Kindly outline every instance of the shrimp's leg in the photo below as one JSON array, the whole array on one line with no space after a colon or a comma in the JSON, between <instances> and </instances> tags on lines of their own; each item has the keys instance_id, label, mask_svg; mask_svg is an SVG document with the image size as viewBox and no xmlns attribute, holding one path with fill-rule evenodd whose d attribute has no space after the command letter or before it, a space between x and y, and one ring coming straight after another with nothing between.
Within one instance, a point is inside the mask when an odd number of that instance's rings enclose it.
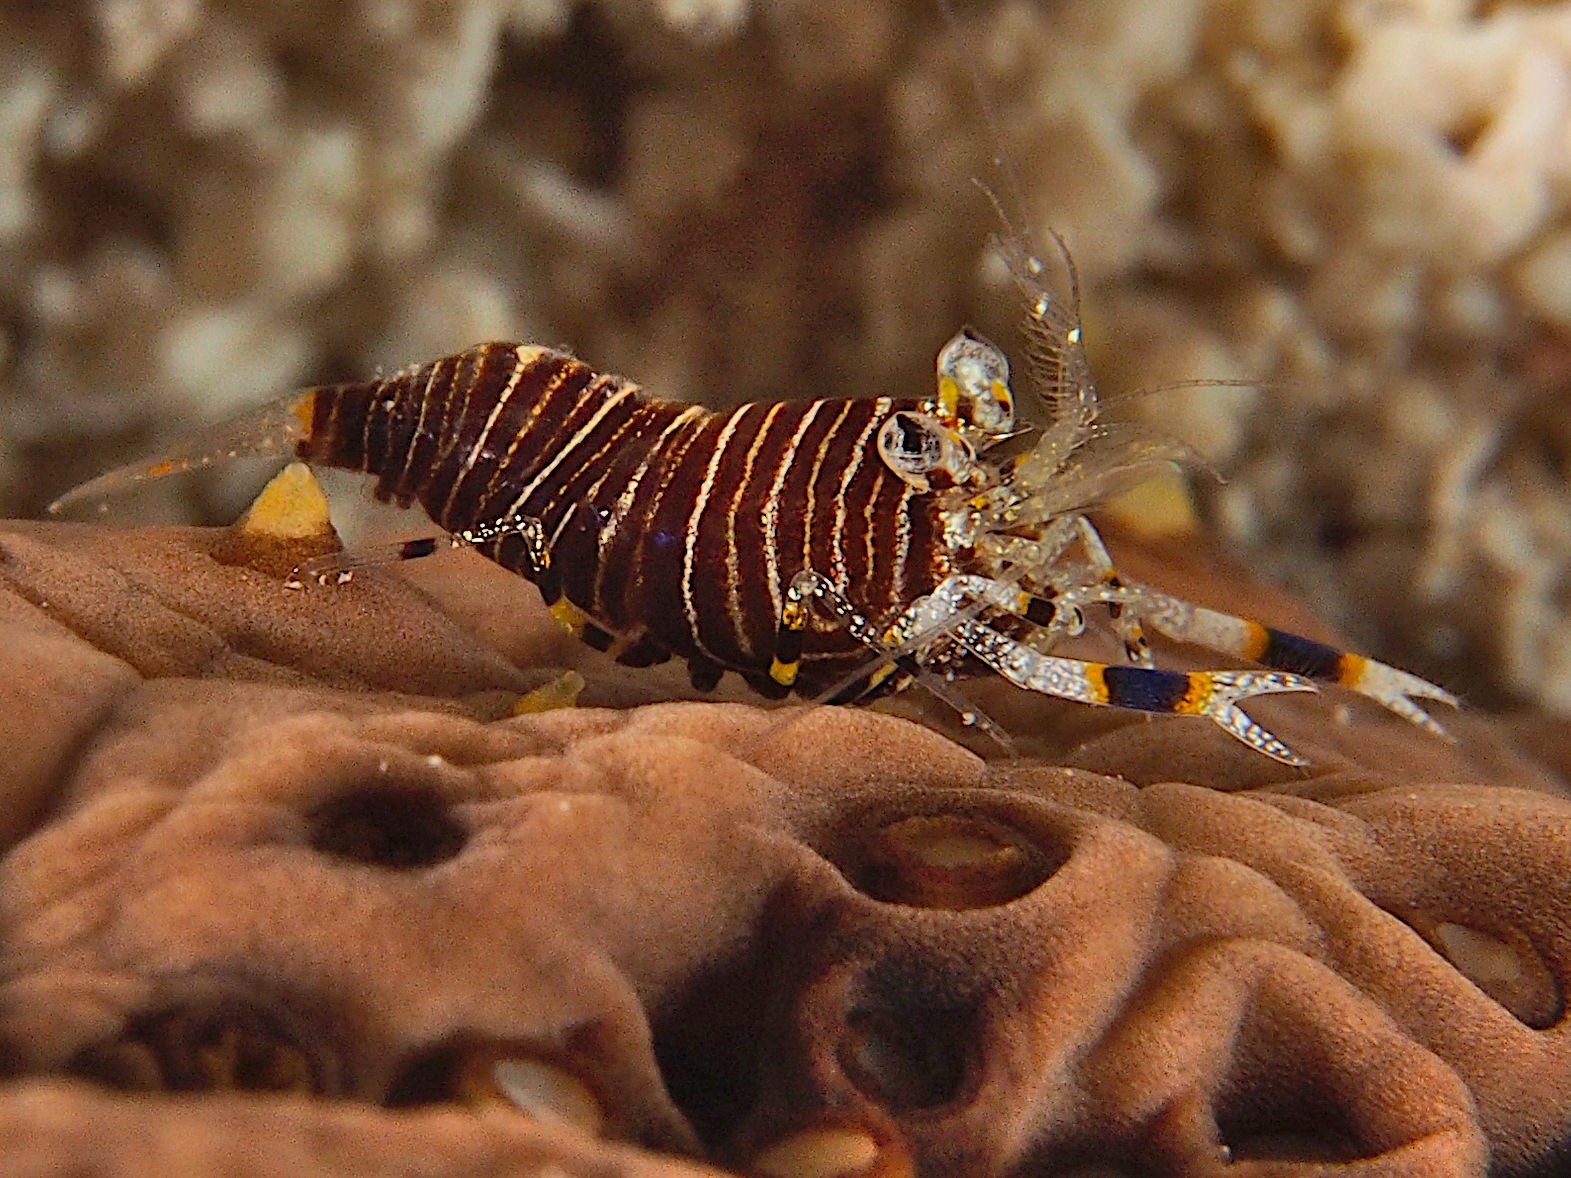
<instances>
[{"instance_id":1,"label":"shrimp's leg","mask_svg":"<svg viewBox=\"0 0 1571 1178\"><path fill-rule=\"evenodd\" d=\"M868 696L888 686L900 686L897 673L925 688L957 713L964 724L985 730L1007 753L1015 754L1013 742L998 724L954 690L946 680L920 664L908 631L921 601L906 610L889 628L882 630L854 608L825 576L810 569L798 572L786 588L768 679L781 695L795 685L800 666L803 636L813 608L819 608L843 625L851 635L879 657L869 669L860 670L832 688L825 702L848 703Z\"/></svg>"},{"instance_id":2,"label":"shrimp's leg","mask_svg":"<svg viewBox=\"0 0 1571 1178\"><path fill-rule=\"evenodd\" d=\"M1153 658L1146 639L1139 614L1133 611L1126 612L1122 607L1123 603L1116 595L1107 599L1109 616L1131 662L1140 667L1149 668L1153 667ZM1112 590L1121 590L1126 585L1117 572L1110 554L1096 529L1085 516L1079 516L1080 538L1094 574L1101 584Z\"/></svg>"},{"instance_id":3,"label":"shrimp's leg","mask_svg":"<svg viewBox=\"0 0 1571 1178\"><path fill-rule=\"evenodd\" d=\"M1125 599L1153 629L1171 639L1244 658L1276 670L1291 672L1313 679L1339 684L1366 696L1432 734L1448 740L1452 739L1445 729L1414 702L1414 698L1434 700L1458 708L1461 701L1440 687L1390 665L1253 621L1201 607L1140 586L1126 587Z\"/></svg>"},{"instance_id":4,"label":"shrimp's leg","mask_svg":"<svg viewBox=\"0 0 1571 1178\"><path fill-rule=\"evenodd\" d=\"M348 583L360 569L427 557L445 549L475 548L516 535L522 538L533 567L540 572L549 566L549 551L546 545L541 521L533 517L519 516L487 522L455 532L426 536L407 541L354 548L313 558L298 565L286 583L286 588L301 589L308 583L323 585Z\"/></svg>"},{"instance_id":5,"label":"shrimp's leg","mask_svg":"<svg viewBox=\"0 0 1571 1178\"><path fill-rule=\"evenodd\" d=\"M968 650L1009 681L1025 689L1073 701L1164 714L1205 715L1247 746L1286 765L1303 766L1308 762L1236 706L1245 699L1267 694L1317 691L1312 681L1298 674L1279 671L1217 671L1177 672L1138 666L1117 666L1047 655L974 619L963 620L954 625L953 634Z\"/></svg>"},{"instance_id":6,"label":"shrimp's leg","mask_svg":"<svg viewBox=\"0 0 1571 1178\"><path fill-rule=\"evenodd\" d=\"M1441 687L1384 663L1255 622L1195 605L1120 578L1099 536L1089 521L1082 517L1082 544L1100 583L1065 595L1077 602L1105 601L1133 662L1148 669L1152 664L1141 624L1172 640L1247 659L1273 669L1343 686L1366 696L1432 734L1448 740L1453 739L1414 699L1429 699L1459 708L1461 701Z\"/></svg>"}]
</instances>

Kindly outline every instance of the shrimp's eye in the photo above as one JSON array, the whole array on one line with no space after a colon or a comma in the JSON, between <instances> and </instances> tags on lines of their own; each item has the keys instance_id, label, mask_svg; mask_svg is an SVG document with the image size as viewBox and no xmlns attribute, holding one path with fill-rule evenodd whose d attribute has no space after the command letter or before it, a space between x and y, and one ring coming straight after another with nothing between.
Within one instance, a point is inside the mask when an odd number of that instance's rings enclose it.
<instances>
[{"instance_id":1,"label":"shrimp's eye","mask_svg":"<svg viewBox=\"0 0 1571 1178\"><path fill-rule=\"evenodd\" d=\"M971 475L976 460L970 446L935 418L925 413L902 411L894 414L881 427L878 437L879 455L889 469L912 487L925 492L931 488L927 476L934 471L944 471L954 483L966 481Z\"/></svg>"},{"instance_id":2,"label":"shrimp's eye","mask_svg":"<svg viewBox=\"0 0 1571 1178\"><path fill-rule=\"evenodd\" d=\"M930 418L910 412L898 412L881 429L879 439L880 452L887 464L898 472L925 473L935 468L942 459L942 429Z\"/></svg>"},{"instance_id":3,"label":"shrimp's eye","mask_svg":"<svg viewBox=\"0 0 1571 1178\"><path fill-rule=\"evenodd\" d=\"M890 470L912 485L926 490L926 475L941 464L944 453L942 427L933 418L910 412L900 412L893 415L880 429L878 440L879 454Z\"/></svg>"},{"instance_id":4,"label":"shrimp's eye","mask_svg":"<svg viewBox=\"0 0 1571 1178\"><path fill-rule=\"evenodd\" d=\"M1009 364L1003 351L970 328L965 328L947 343L937 357L938 403L942 414L961 428L968 427L982 436L974 439L981 449L1010 433L1014 424L1014 399L1009 383Z\"/></svg>"}]
</instances>

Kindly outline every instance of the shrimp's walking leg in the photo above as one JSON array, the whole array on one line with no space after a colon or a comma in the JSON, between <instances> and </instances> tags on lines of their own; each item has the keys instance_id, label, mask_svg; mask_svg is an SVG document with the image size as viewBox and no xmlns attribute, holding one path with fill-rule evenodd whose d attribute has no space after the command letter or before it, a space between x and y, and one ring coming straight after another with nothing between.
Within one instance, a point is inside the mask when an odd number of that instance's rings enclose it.
<instances>
[{"instance_id":1,"label":"shrimp's walking leg","mask_svg":"<svg viewBox=\"0 0 1571 1178\"><path fill-rule=\"evenodd\" d=\"M1015 753L1013 742L998 724L954 690L943 678L922 666L908 640L909 627L920 602L904 611L892 626L883 631L857 611L834 586L828 578L810 569L798 573L786 587L768 679L786 691L795 684L802 655L802 637L815 606L844 626L851 635L879 657L869 669L857 672L832 688L825 702L848 703L868 696L887 686L898 672L922 686L954 710L965 724L986 731L1007 753Z\"/></svg>"},{"instance_id":2,"label":"shrimp's walking leg","mask_svg":"<svg viewBox=\"0 0 1571 1178\"><path fill-rule=\"evenodd\" d=\"M1257 662L1266 667L1344 686L1368 697L1434 735L1450 740L1446 730L1414 702L1414 698L1429 699L1459 708L1459 700L1439 686L1384 663L1252 621L1201 607L1119 578L1095 528L1085 518L1082 539L1093 569L1100 574L1103 588L1089 588L1074 595L1081 601L1104 600L1118 621L1132 660L1146 668L1152 664L1141 629L1141 623L1170 639Z\"/></svg>"},{"instance_id":3,"label":"shrimp's walking leg","mask_svg":"<svg viewBox=\"0 0 1571 1178\"><path fill-rule=\"evenodd\" d=\"M803 637L810 620L812 607L818 606L844 626L853 638L880 654L888 653L883 632L851 606L826 577L811 570L803 570L794 577L785 590L769 673L770 678L779 688L789 689L795 685L802 657ZM865 673L862 689L845 700L837 699L832 702L848 702L880 687L899 670L915 676L922 670L908 651Z\"/></svg>"},{"instance_id":4,"label":"shrimp's walking leg","mask_svg":"<svg viewBox=\"0 0 1571 1178\"><path fill-rule=\"evenodd\" d=\"M529 567L553 618L570 634L595 649L623 658L633 647L633 641L606 630L556 590L547 574L552 568L551 549L540 518L519 515L491 520L462 530L396 543L348 550L313 558L298 565L284 586L298 590L308 585L347 584L358 570L401 561L424 558L442 550L486 547L517 536L522 542ZM648 665L668 657L668 652L648 643L633 656L636 665Z\"/></svg>"},{"instance_id":5,"label":"shrimp's walking leg","mask_svg":"<svg viewBox=\"0 0 1571 1178\"><path fill-rule=\"evenodd\" d=\"M1317 691L1312 681L1299 675L1278 671L1221 671L1177 672L1138 666L1117 666L1047 655L1001 633L981 621L966 618L954 626L955 636L967 649L1008 680L1025 689L1078 702L1165 714L1204 715L1252 749L1290 766L1305 766L1305 760L1236 706L1245 699L1267 694Z\"/></svg>"},{"instance_id":6,"label":"shrimp's walking leg","mask_svg":"<svg viewBox=\"0 0 1571 1178\"><path fill-rule=\"evenodd\" d=\"M1153 658L1143 631L1139 614L1133 611L1125 612L1120 601L1114 597L1107 601L1110 617L1123 644L1126 655L1132 663L1144 668L1153 667ZM1078 518L1082 544L1094 572L1102 584L1113 590L1123 589L1125 584L1116 571L1110 554L1096 529L1084 515Z\"/></svg>"},{"instance_id":7,"label":"shrimp's walking leg","mask_svg":"<svg viewBox=\"0 0 1571 1178\"><path fill-rule=\"evenodd\" d=\"M1383 663L1256 622L1197 606L1143 587L1135 587L1128 598L1151 628L1171 639L1248 659L1267 667L1345 686L1378 702L1391 711L1442 739L1452 739L1443 727L1413 701L1413 697L1433 700L1458 708L1461 701L1443 689L1416 676Z\"/></svg>"},{"instance_id":8,"label":"shrimp's walking leg","mask_svg":"<svg viewBox=\"0 0 1571 1178\"><path fill-rule=\"evenodd\" d=\"M532 517L520 516L490 521L456 532L427 536L402 542L355 548L310 559L297 566L285 587L293 589L303 588L308 582L320 585L348 583L359 570L402 561L424 558L444 549L475 548L515 535L522 537L534 569L543 570L549 566L549 554L540 520Z\"/></svg>"}]
</instances>

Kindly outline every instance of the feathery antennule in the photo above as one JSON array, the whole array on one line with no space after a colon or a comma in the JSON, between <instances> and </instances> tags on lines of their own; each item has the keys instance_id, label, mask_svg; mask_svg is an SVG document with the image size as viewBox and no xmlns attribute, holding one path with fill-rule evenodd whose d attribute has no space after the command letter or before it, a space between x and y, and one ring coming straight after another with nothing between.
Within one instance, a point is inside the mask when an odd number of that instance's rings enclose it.
<instances>
[{"instance_id":1,"label":"feathery antennule","mask_svg":"<svg viewBox=\"0 0 1571 1178\"><path fill-rule=\"evenodd\" d=\"M1138 422L1099 423L1100 400L1085 353L1078 320L1078 277L1064 241L1054 234L1065 261L1071 295L1067 302L1049 291L1040 261L1027 253L1021 238L1012 231L993 237L993 247L1004 260L1026 300L1027 365L1034 387L1046 406L1047 420L1034 444L1008 466L1005 483L991 499L983 523L1013 527L1040 524L1062 514L1092 507L1142 482L1161 467L1212 469L1203 457L1182 441ZM992 193L988 194L1001 221L1008 227L1008 218Z\"/></svg>"},{"instance_id":2,"label":"feathery antennule","mask_svg":"<svg viewBox=\"0 0 1571 1178\"><path fill-rule=\"evenodd\" d=\"M1051 290L1029 233L1015 224L998 194L982 180L973 178L993 209L1001 230L990 237L989 247L1003 261L1024 298L1027 311L1024 327L1026 369L1032 386L1046 406L1046 423L1035 445L1016 461L1010 477L1023 489L1044 486L1063 469L1071 454L1087 442L1099 411L1098 395L1081 338L1079 275L1066 242L1055 230L1048 230L1063 259L1068 283L1068 302ZM1013 163L1002 151L1002 124L991 101L974 54L968 52L961 55L989 139L995 146L991 161L1005 188L1004 196L1013 208L1024 209L1023 189ZM936 0L957 45L967 46L971 43L950 0Z\"/></svg>"},{"instance_id":3,"label":"feathery antennule","mask_svg":"<svg viewBox=\"0 0 1571 1178\"><path fill-rule=\"evenodd\" d=\"M1032 448L1016 460L1010 476L1017 486L1029 488L1047 484L1064 469L1071 455L1092 440L1100 404L1080 333L1078 273L1064 241L1056 232L1052 235L1063 256L1070 290L1067 303L1048 287L1042 262L1030 252L1028 242L1013 226L995 194L981 185L1005 231L990 236L990 247L1005 264L1026 302L1024 325L1026 367L1031 386L1045 405L1046 423Z\"/></svg>"},{"instance_id":4,"label":"feathery antennule","mask_svg":"<svg viewBox=\"0 0 1571 1178\"><path fill-rule=\"evenodd\" d=\"M995 193L979 183L1003 229L989 236L989 248L1003 261L1025 302L1026 314L1023 326L1027 370L1038 393L1047 404L1052 427L1062 429L1067 440L1075 440L1076 431L1088 428L1097 418L1099 399L1081 338L1079 274L1066 244L1058 232L1049 230L1063 258L1070 293L1067 301L1055 293L1047 283L1044 265L1032 250L1029 238L1013 224Z\"/></svg>"}]
</instances>

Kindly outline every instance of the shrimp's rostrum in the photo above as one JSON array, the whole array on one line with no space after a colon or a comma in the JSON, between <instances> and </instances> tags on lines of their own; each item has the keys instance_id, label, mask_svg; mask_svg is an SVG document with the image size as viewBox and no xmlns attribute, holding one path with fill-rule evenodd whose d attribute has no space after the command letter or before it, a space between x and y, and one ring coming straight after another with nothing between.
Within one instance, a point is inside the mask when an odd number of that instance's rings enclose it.
<instances>
[{"instance_id":1,"label":"shrimp's rostrum","mask_svg":"<svg viewBox=\"0 0 1571 1178\"><path fill-rule=\"evenodd\" d=\"M1087 704L1206 717L1258 752L1293 766L1304 760L1238 707L1256 695L1314 691L1316 679L1354 689L1439 736L1445 733L1413 699L1457 703L1445 690L1388 665L1189 603L1120 578L1085 510L1189 454L1182 445L1138 428L1104 424L1081 342L1074 286L1066 303L1050 294L1039 262L1011 238L997 244L1027 302L1027 366L1045 403L1041 424L1021 430L1005 352L965 329L938 353L936 387L929 397L753 403L723 413L652 397L621 377L599 374L571 355L530 345L491 343L377 380L307 389L197 437L156 461L118 469L71 492L53 506L102 497L126 485L245 453L290 453L306 461L375 474L378 498L422 506L448 534L536 584L555 614L590 644L635 667L682 657L695 686L706 691L729 669L765 696L814 695L840 683L835 703L992 670L1021 688ZM1260 669L1181 672L1154 667L1147 633L1258 663ZM1051 654L1059 639L1079 633L1093 611L1103 616L1124 645L1125 662L1101 663ZM1024 435L1031 444L1012 457L997 457L1003 442ZM431 551L430 542L400 548L403 557Z\"/></svg>"}]
</instances>

